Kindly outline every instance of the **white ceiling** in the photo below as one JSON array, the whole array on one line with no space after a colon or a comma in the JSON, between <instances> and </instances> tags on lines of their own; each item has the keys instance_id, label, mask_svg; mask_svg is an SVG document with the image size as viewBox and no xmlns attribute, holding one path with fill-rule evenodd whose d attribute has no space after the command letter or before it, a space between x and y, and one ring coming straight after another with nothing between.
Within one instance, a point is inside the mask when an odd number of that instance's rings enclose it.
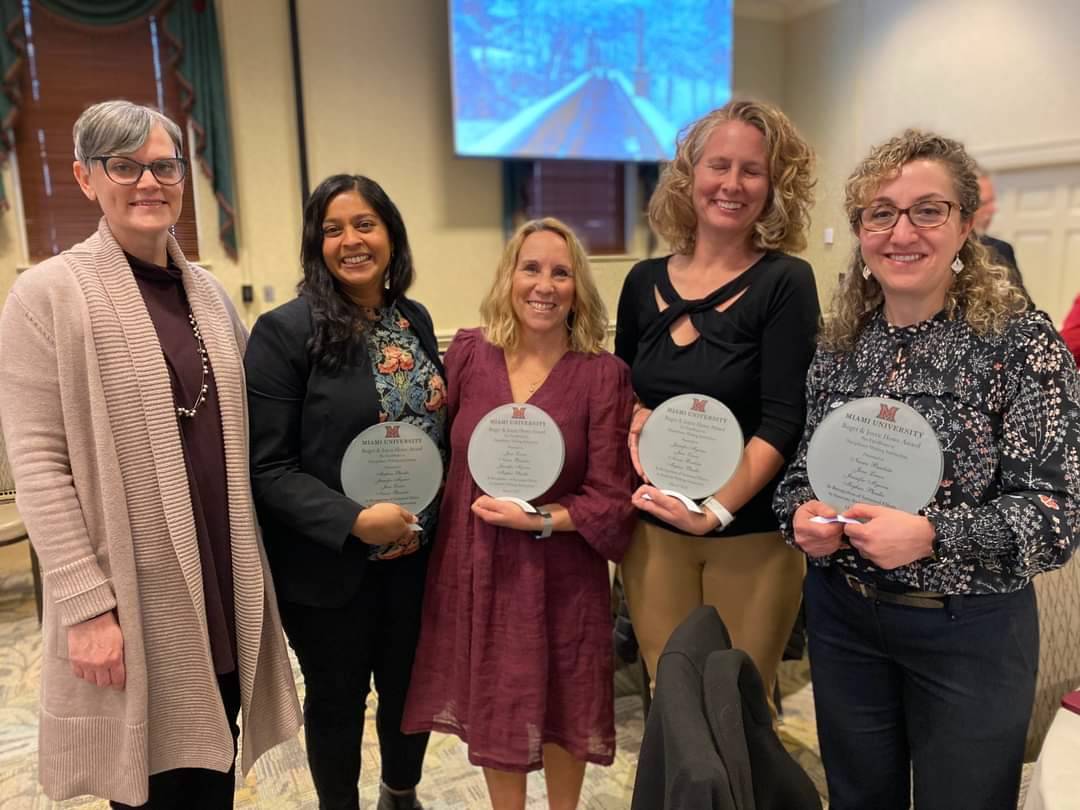
<instances>
[{"instance_id":1,"label":"white ceiling","mask_svg":"<svg viewBox=\"0 0 1080 810\"><path fill-rule=\"evenodd\" d=\"M784 22L803 16L835 2L837 0L734 0L734 12L736 16Z\"/></svg>"}]
</instances>

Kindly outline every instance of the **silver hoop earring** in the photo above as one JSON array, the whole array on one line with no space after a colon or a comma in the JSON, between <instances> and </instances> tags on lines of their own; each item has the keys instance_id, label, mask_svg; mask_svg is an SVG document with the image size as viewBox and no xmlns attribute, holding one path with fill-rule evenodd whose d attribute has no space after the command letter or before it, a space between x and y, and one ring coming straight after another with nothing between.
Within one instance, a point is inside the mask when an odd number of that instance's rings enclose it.
<instances>
[{"instance_id":1,"label":"silver hoop earring","mask_svg":"<svg viewBox=\"0 0 1080 810\"><path fill-rule=\"evenodd\" d=\"M958 253L956 257L953 261L950 266L952 271L955 275L959 275L961 273L965 266Z\"/></svg>"},{"instance_id":2,"label":"silver hoop earring","mask_svg":"<svg viewBox=\"0 0 1080 810\"><path fill-rule=\"evenodd\" d=\"M868 265L864 264L862 272L862 276L864 280L869 280L871 276L871 271Z\"/></svg>"}]
</instances>

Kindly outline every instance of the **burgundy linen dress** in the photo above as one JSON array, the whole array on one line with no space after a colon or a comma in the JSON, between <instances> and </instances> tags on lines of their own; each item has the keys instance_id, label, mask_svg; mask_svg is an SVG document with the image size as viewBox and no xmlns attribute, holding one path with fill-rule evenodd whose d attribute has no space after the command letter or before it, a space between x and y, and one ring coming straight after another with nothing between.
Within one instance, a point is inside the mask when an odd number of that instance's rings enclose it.
<instances>
[{"instance_id":1,"label":"burgundy linen dress","mask_svg":"<svg viewBox=\"0 0 1080 810\"><path fill-rule=\"evenodd\" d=\"M571 513L577 532L557 532L542 541L530 533L491 526L472 514L470 506L481 494L466 466L468 441L479 419L495 406L513 401L503 351L487 342L479 329L459 331L446 354L451 460L425 592L421 635L403 723L406 733L433 730L458 735L468 746L470 763L519 773L542 767L542 744L557 743L579 759L607 766L614 758L612 627L607 560L619 561L630 543L636 512L629 501L635 484L626 443L633 398L627 365L611 354L565 353L529 402L543 408L560 426L566 445L566 462L557 483L534 503L560 503Z\"/></svg>"}]
</instances>

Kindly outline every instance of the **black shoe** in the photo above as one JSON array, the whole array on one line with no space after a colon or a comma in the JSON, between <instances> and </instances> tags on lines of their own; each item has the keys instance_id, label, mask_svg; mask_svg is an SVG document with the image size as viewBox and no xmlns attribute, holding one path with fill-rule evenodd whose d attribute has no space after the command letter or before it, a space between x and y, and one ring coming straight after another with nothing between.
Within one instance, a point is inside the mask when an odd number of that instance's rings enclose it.
<instances>
[{"instance_id":1,"label":"black shoe","mask_svg":"<svg viewBox=\"0 0 1080 810\"><path fill-rule=\"evenodd\" d=\"M380 794L377 806L377 810L424 810L423 806L419 801L416 796L415 790L409 792L401 795L390 792L385 785L380 785Z\"/></svg>"}]
</instances>

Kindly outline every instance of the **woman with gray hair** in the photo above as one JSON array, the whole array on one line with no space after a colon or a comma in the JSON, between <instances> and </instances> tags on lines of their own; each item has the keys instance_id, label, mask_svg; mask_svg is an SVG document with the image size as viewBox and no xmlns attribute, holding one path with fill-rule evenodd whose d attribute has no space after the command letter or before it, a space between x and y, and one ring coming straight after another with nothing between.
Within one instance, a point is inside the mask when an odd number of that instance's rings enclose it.
<instances>
[{"instance_id":1,"label":"woman with gray hair","mask_svg":"<svg viewBox=\"0 0 1080 810\"><path fill-rule=\"evenodd\" d=\"M88 793L110 799L114 806L232 808L238 713L244 714L243 771L265 751L297 733L299 711L265 556L259 543L249 486L247 417L242 362L246 333L222 287L209 273L188 263L170 232L180 213L187 166L178 125L151 108L111 100L88 108L74 125L75 175L84 194L99 204L103 214L96 234L19 276L0 315L0 414L18 489L18 504L43 567L45 596L39 758L40 783L54 800Z\"/></svg>"}]
</instances>

